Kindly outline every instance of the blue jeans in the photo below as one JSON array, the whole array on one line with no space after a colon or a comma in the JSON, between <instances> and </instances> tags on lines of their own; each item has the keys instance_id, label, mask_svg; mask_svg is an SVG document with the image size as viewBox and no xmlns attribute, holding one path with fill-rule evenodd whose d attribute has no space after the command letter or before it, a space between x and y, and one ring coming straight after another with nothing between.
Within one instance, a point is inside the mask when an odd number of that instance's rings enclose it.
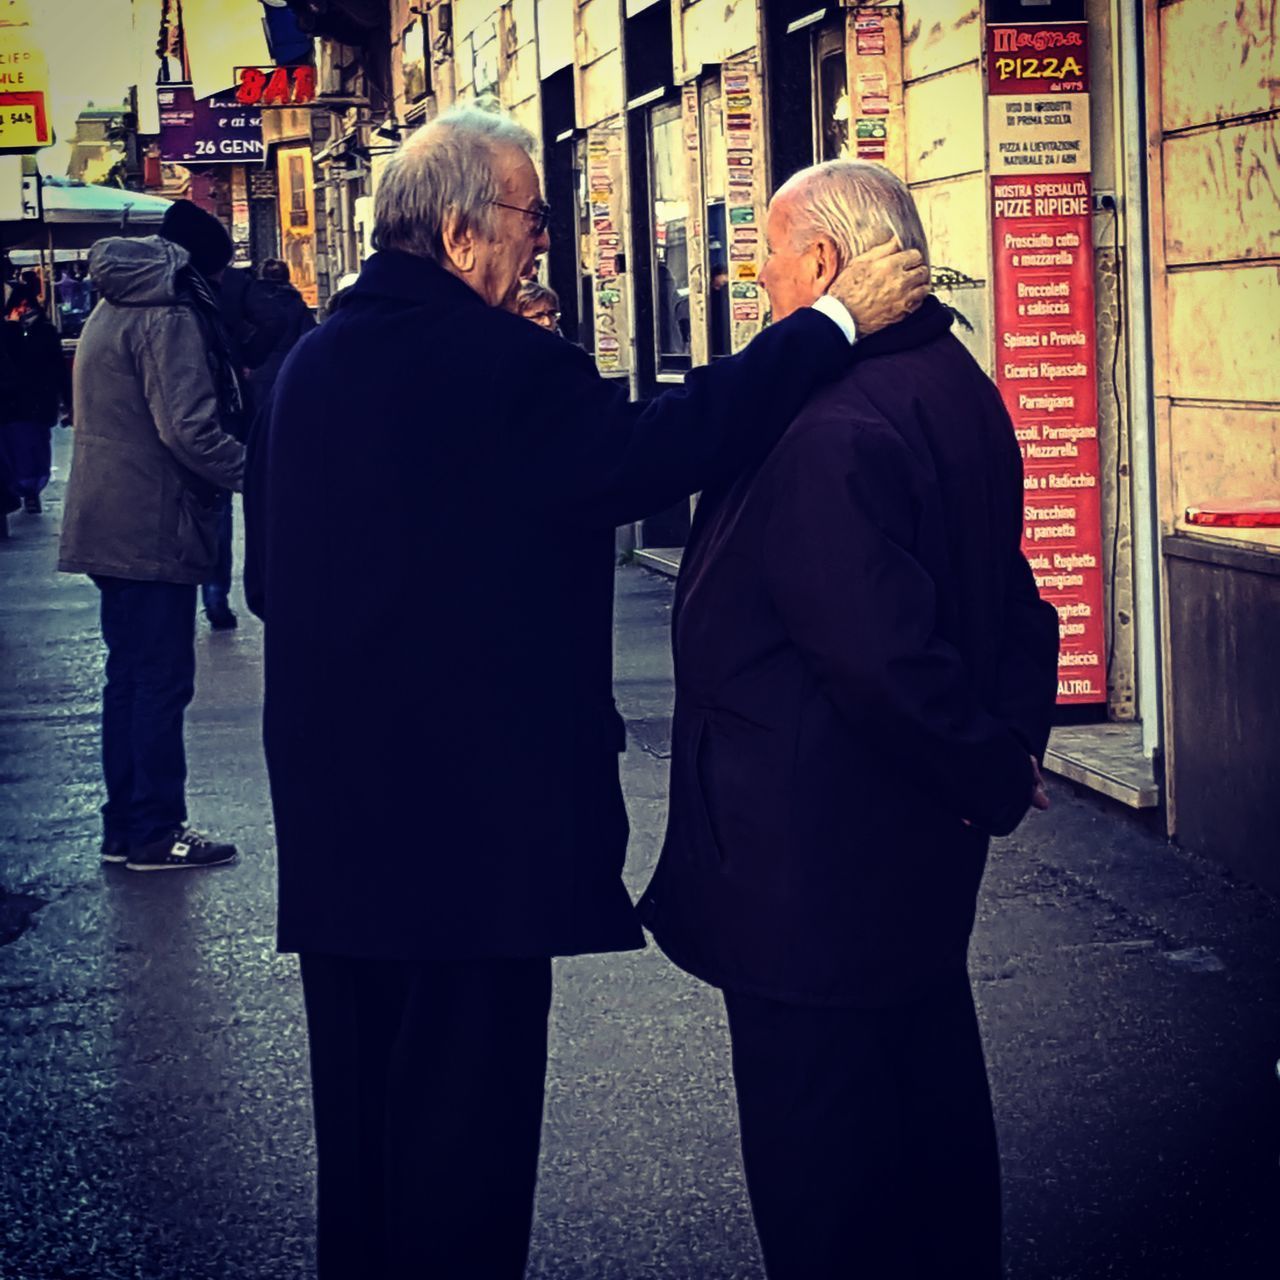
<instances>
[{"instance_id":1,"label":"blue jeans","mask_svg":"<svg viewBox=\"0 0 1280 1280\"><path fill-rule=\"evenodd\" d=\"M105 837L135 847L158 839L186 823L185 785L186 767L183 734L184 713L194 694L195 585L137 581L95 575L93 579L100 591L102 634L107 647L103 701L102 749L107 800L102 809Z\"/></svg>"},{"instance_id":2,"label":"blue jeans","mask_svg":"<svg viewBox=\"0 0 1280 1280\"><path fill-rule=\"evenodd\" d=\"M218 523L217 534L218 556L210 578L200 588L203 608L207 611L227 605L231 587L233 522L232 515L232 493L223 490L217 497Z\"/></svg>"}]
</instances>

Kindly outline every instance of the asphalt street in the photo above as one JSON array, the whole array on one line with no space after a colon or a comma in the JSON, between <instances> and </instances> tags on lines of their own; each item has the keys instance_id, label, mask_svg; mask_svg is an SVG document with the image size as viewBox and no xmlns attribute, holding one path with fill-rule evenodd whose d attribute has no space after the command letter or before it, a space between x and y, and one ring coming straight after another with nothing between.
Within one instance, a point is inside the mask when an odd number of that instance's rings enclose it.
<instances>
[{"instance_id":1,"label":"asphalt street","mask_svg":"<svg viewBox=\"0 0 1280 1280\"><path fill-rule=\"evenodd\" d=\"M295 959L275 954L273 834L260 744L261 628L242 608L239 631L213 635L200 620L198 691L188 721L192 821L241 845L238 865L199 873L142 875L98 864L100 642L93 585L54 571L62 485L55 479L42 517L15 515L0 551L0 1049L0 1277L4 1279L302 1280L312 1274L311 1187L313 1172L305 1034ZM970 962L988 1049L1004 1166L1008 1273L1012 1280L1274 1280L1280 1270L1280 905L1208 861L1172 847L1137 817L1055 781L1052 808L994 847ZM558 961L543 1156L528 1276L574 1280L759 1280L763 1276L740 1171L724 1018L717 994L674 969L653 947L639 954ZM672 584L630 566L618 570L617 693L631 736L623 773L633 827L628 883L635 893L646 884L663 828L672 685L667 640ZM430 823L409 796L384 839L408 840ZM351 876L381 876L378 843L351 851ZM512 548L510 572L538 575L537 548ZM413 591L431 588L429 564Z\"/></svg>"}]
</instances>

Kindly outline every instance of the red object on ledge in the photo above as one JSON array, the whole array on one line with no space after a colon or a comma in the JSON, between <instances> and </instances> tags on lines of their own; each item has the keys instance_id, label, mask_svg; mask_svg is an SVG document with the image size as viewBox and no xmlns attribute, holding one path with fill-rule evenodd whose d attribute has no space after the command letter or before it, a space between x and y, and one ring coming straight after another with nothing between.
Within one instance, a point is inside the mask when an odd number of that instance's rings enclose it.
<instances>
[{"instance_id":1,"label":"red object on ledge","mask_svg":"<svg viewBox=\"0 0 1280 1280\"><path fill-rule=\"evenodd\" d=\"M1185 515L1187 523L1196 526L1244 528L1280 527L1280 498L1261 500L1222 501L1187 507Z\"/></svg>"}]
</instances>

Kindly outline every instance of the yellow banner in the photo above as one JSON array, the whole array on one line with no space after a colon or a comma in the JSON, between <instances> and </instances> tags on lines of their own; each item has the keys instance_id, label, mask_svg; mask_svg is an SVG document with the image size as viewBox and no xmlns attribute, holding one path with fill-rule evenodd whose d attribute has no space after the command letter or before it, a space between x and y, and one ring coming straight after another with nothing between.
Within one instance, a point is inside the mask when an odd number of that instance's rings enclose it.
<instances>
[{"instance_id":1,"label":"yellow banner","mask_svg":"<svg viewBox=\"0 0 1280 1280\"><path fill-rule=\"evenodd\" d=\"M50 145L53 139L48 110L48 72L45 56L37 41L24 6L11 3L0 6L0 152L28 151Z\"/></svg>"}]
</instances>

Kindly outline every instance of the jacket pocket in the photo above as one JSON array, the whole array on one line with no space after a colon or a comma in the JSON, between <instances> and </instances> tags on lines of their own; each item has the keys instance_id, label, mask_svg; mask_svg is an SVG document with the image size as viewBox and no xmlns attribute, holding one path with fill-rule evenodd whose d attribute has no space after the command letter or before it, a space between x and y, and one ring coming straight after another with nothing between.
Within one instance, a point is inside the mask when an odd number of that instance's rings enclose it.
<instances>
[{"instance_id":1,"label":"jacket pocket","mask_svg":"<svg viewBox=\"0 0 1280 1280\"><path fill-rule=\"evenodd\" d=\"M712 854L721 866L726 862L724 849L716 830L707 800L708 790L705 769L705 755L707 750L708 722L706 714L699 714L694 728L690 751L690 766L688 771L687 788L691 810L698 835L699 844Z\"/></svg>"},{"instance_id":2,"label":"jacket pocket","mask_svg":"<svg viewBox=\"0 0 1280 1280\"><path fill-rule=\"evenodd\" d=\"M217 560L218 513L216 507L208 504L188 486L179 482L176 506L177 515L174 552L178 562L194 569L212 570Z\"/></svg>"}]
</instances>

